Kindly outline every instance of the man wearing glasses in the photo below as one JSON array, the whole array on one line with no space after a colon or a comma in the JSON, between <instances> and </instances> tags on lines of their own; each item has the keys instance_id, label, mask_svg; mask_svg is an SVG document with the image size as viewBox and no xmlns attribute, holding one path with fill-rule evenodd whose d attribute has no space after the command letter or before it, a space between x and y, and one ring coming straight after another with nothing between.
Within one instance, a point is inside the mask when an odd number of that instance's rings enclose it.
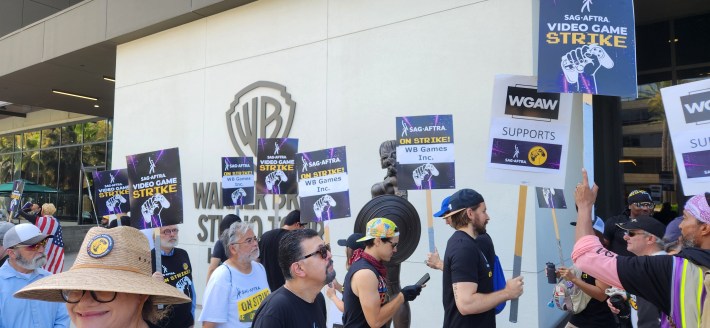
<instances>
[{"instance_id":1,"label":"man wearing glasses","mask_svg":"<svg viewBox=\"0 0 710 328\"><path fill-rule=\"evenodd\" d=\"M309 328L326 328L326 310L325 299L320 290L334 279L336 274L334 270L330 246L321 239L316 231L309 229L304 229L288 233L280 240L278 259L279 265L286 280L284 285L269 295L255 315L254 328L274 328L278 327Z\"/></svg>"},{"instance_id":2,"label":"man wearing glasses","mask_svg":"<svg viewBox=\"0 0 710 328\"><path fill-rule=\"evenodd\" d=\"M384 218L373 218L367 223L365 236L356 241L365 243L365 250L359 249L353 253L352 263L345 277L344 282L343 300L344 304L343 324L345 328L354 327L383 327L390 321L396 312L405 301L413 301L420 293L423 286L413 285L402 288L400 293L392 299L388 299L387 290L387 272L383 262L390 261L396 250L399 240L399 234L397 226L391 220Z\"/></svg>"},{"instance_id":3,"label":"man wearing glasses","mask_svg":"<svg viewBox=\"0 0 710 328\"><path fill-rule=\"evenodd\" d=\"M263 234L259 243L259 248L261 252L259 258L260 262L265 268L270 289L274 291L283 285L285 281L284 276L278 262L279 246L279 242L285 234L291 231L302 229L304 225L300 221L300 210L294 210L287 215L283 220L283 225L281 228L268 231Z\"/></svg>"},{"instance_id":4,"label":"man wearing glasses","mask_svg":"<svg viewBox=\"0 0 710 328\"><path fill-rule=\"evenodd\" d=\"M627 250L627 243L624 237L624 230L618 227L618 224L623 224L642 216L650 217L654 208L654 204L650 194L643 190L634 190L629 194L627 199L628 207L622 214L608 218L605 222L605 229L604 233L605 243L605 247L616 254L626 256L633 256L634 254Z\"/></svg>"},{"instance_id":5,"label":"man wearing glasses","mask_svg":"<svg viewBox=\"0 0 710 328\"><path fill-rule=\"evenodd\" d=\"M637 256L644 256L665 255L663 237L665 233L665 226L659 221L651 217L640 216L618 226L623 230L625 234L624 238L627 242L627 250ZM641 297L634 295L630 295L631 299L631 309L637 313L632 313L631 317L632 321L636 321L635 327L660 327L660 312L654 305ZM618 314L618 309L616 309L608 302L613 311Z\"/></svg>"},{"instance_id":6,"label":"man wearing glasses","mask_svg":"<svg viewBox=\"0 0 710 328\"><path fill-rule=\"evenodd\" d=\"M203 309L199 318L204 328L221 327L236 327L247 328L251 327L256 311L270 292L264 267L256 261L259 256L258 240L253 231L253 224L244 222L235 222L223 234L221 238L229 255L228 259L214 271L206 287L203 298Z\"/></svg>"},{"instance_id":7,"label":"man wearing glasses","mask_svg":"<svg viewBox=\"0 0 710 328\"><path fill-rule=\"evenodd\" d=\"M195 298L195 293L192 275L192 269L189 257L187 252L180 248L176 248L179 240L179 230L177 225L161 226L160 228L161 269L155 268L155 252L151 252L152 256L152 264L153 276L158 278L175 287L193 300L191 303L185 303L172 305L172 310L158 324L159 326L173 328L190 327L194 325Z\"/></svg>"},{"instance_id":8,"label":"man wearing glasses","mask_svg":"<svg viewBox=\"0 0 710 328\"><path fill-rule=\"evenodd\" d=\"M4 235L3 246L8 256L8 260L0 268L0 327L69 327L69 317L64 304L51 302L14 298L13 294L25 286L44 277L52 274L41 267L47 262L44 250L47 240L51 235L42 234L36 226L27 223L17 225L9 229Z\"/></svg>"}]
</instances>

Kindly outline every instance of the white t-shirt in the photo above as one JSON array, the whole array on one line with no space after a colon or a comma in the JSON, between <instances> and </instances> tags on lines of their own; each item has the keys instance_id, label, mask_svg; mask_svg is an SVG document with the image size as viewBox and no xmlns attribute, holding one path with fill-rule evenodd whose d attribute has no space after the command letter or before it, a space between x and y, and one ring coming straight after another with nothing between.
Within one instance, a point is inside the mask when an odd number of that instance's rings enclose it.
<instances>
[{"instance_id":1,"label":"white t-shirt","mask_svg":"<svg viewBox=\"0 0 710 328\"><path fill-rule=\"evenodd\" d=\"M260 263L252 261L252 270L250 274L244 274L225 263L217 268L213 273L206 287L203 299L203 308L198 321L218 322L217 327L234 327L251 328L254 315L259 306L270 292L264 267Z\"/></svg>"}]
</instances>

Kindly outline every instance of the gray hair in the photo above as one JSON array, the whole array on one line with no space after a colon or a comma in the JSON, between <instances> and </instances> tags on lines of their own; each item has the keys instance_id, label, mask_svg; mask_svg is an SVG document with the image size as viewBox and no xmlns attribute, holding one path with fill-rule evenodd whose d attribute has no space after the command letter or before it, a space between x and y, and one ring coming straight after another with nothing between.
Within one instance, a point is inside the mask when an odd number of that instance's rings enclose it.
<instances>
[{"instance_id":1,"label":"gray hair","mask_svg":"<svg viewBox=\"0 0 710 328\"><path fill-rule=\"evenodd\" d=\"M648 232L644 231L644 233L646 236L650 236L655 238L655 245L658 251L664 250L666 245L666 244L663 240L663 239Z\"/></svg>"},{"instance_id":2,"label":"gray hair","mask_svg":"<svg viewBox=\"0 0 710 328\"><path fill-rule=\"evenodd\" d=\"M230 225L230 227L224 231L220 237L220 240L223 244L223 246L228 257L231 257L231 252L229 246L234 243L235 243L250 230L254 231L253 230L253 223L241 222L235 222Z\"/></svg>"}]
</instances>

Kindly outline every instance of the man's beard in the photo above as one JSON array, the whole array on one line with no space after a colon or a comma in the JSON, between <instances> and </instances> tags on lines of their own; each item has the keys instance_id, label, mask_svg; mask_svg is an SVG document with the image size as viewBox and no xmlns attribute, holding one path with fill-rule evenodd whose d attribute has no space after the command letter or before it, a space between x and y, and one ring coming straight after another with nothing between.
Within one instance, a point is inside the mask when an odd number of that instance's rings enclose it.
<instances>
[{"instance_id":1,"label":"man's beard","mask_svg":"<svg viewBox=\"0 0 710 328\"><path fill-rule=\"evenodd\" d=\"M257 248L255 251L249 253L248 256L249 261L256 261L259 257L260 253L260 249Z\"/></svg>"},{"instance_id":2,"label":"man's beard","mask_svg":"<svg viewBox=\"0 0 710 328\"><path fill-rule=\"evenodd\" d=\"M171 249L176 247L178 244L178 239L176 238L175 240L171 241L165 241L161 239L161 247L163 248L167 248Z\"/></svg>"},{"instance_id":3,"label":"man's beard","mask_svg":"<svg viewBox=\"0 0 710 328\"><path fill-rule=\"evenodd\" d=\"M326 285L331 283L335 278L336 277L336 273L335 270L328 271L330 270L328 269L333 267L333 263L332 259L331 259L325 269L326 270L326 274L325 283Z\"/></svg>"},{"instance_id":4,"label":"man's beard","mask_svg":"<svg viewBox=\"0 0 710 328\"><path fill-rule=\"evenodd\" d=\"M681 235L681 241L683 248L692 247L696 247L695 243L695 239L694 237L690 237L690 239L688 239L684 236Z\"/></svg>"},{"instance_id":5,"label":"man's beard","mask_svg":"<svg viewBox=\"0 0 710 328\"><path fill-rule=\"evenodd\" d=\"M18 253L16 259L16 263L21 267L27 270L35 270L45 265L47 261L45 253L39 254L34 258L30 260L25 259L22 255Z\"/></svg>"},{"instance_id":6,"label":"man's beard","mask_svg":"<svg viewBox=\"0 0 710 328\"><path fill-rule=\"evenodd\" d=\"M478 218L478 214L474 214L474 218L472 220L473 228L477 235L480 235L486 233L486 222L484 221L481 222Z\"/></svg>"}]
</instances>

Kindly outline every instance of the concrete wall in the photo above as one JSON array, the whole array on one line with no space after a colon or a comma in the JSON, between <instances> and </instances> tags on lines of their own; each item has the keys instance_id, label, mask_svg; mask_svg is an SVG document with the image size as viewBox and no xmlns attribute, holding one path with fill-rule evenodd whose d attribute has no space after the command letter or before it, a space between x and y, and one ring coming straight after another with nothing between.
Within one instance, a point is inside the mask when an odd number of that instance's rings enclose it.
<instances>
[{"instance_id":1,"label":"concrete wall","mask_svg":"<svg viewBox=\"0 0 710 328\"><path fill-rule=\"evenodd\" d=\"M527 75L534 74L534 3L515 0L483 1L448 0L436 1L393 1L263 0L118 46L117 58L112 168L124 168L126 155L173 147L180 147L185 221L181 229L181 246L191 253L199 305L205 285L207 253L213 236L200 242L210 222L199 221L200 215L225 215L231 210L199 207L194 201L193 185L220 181L220 156L237 156L228 136L225 115L236 92L256 81L273 81L286 86L297 105L291 137L299 138L299 150L308 151L343 145L347 146L352 217L330 222L332 241L348 236L358 211L370 198L370 186L385 175L379 165L378 144L395 136L395 116L412 115L453 114L456 139L456 168L457 188L471 187L483 193L491 219L488 228L508 278L512 270L518 186L484 182L485 158L480 155L487 143L493 80L496 73ZM561 311L544 306L550 300L552 285L547 285L543 274L544 262L557 259L555 236L549 214L537 209L534 188L529 188L522 268L526 281L517 324L508 323L508 309L497 317L498 327L551 327L564 316ZM430 270L423 264L428 248L427 238L423 235L415 252L402 266L402 283L414 283L425 270L433 276L422 296L411 304L414 327L439 327L443 319L441 273ZM581 138L573 136L567 184L569 191L578 180L581 152ZM572 232L568 225L574 210L558 211L565 252L569 257ZM452 229L441 220L435 220L436 243L442 252ZM410 192L409 200L415 205L425 227L426 202L424 192ZM336 245L333 252L339 281L345 276L344 249ZM273 212L262 210L244 210L241 215L263 217L264 231L272 227L265 218ZM433 190L434 207L455 190ZM573 134L581 132L581 115L574 115ZM570 192L567 204L573 204Z\"/></svg>"}]
</instances>

